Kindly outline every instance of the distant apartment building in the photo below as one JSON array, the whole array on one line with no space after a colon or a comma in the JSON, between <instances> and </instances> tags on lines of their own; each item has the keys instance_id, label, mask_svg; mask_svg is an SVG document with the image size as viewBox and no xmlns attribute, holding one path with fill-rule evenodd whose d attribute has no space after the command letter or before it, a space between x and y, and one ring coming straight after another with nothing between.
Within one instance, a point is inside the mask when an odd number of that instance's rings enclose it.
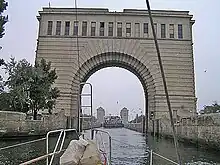
<instances>
[{"instance_id":1,"label":"distant apartment building","mask_svg":"<svg viewBox=\"0 0 220 165\"><path fill-rule=\"evenodd\" d=\"M130 111L126 108L123 108L120 113L121 118L123 123L124 124L128 123L128 111Z\"/></svg>"},{"instance_id":2,"label":"distant apartment building","mask_svg":"<svg viewBox=\"0 0 220 165\"><path fill-rule=\"evenodd\" d=\"M97 121L101 123L104 123L105 111L102 107L99 107L97 110Z\"/></svg>"}]
</instances>

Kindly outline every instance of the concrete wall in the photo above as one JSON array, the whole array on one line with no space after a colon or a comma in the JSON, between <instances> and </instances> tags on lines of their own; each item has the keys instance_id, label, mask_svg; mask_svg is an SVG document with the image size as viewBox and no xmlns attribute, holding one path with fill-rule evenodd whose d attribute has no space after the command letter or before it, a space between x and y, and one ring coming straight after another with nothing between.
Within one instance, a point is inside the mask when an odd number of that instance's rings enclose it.
<instances>
[{"instance_id":1,"label":"concrete wall","mask_svg":"<svg viewBox=\"0 0 220 165\"><path fill-rule=\"evenodd\" d=\"M47 131L56 129L65 128L66 128L67 119L65 115L64 114L64 110L59 113L46 116L43 117L43 120L26 120L26 114L18 112L2 111L0 111L0 136L2 137L19 136L36 135L45 134Z\"/></svg>"},{"instance_id":2,"label":"concrete wall","mask_svg":"<svg viewBox=\"0 0 220 165\"><path fill-rule=\"evenodd\" d=\"M196 143L200 145L206 145L211 148L213 148L220 149L220 114L214 113L216 114L201 115L201 116L186 118L182 118L180 122L176 124L175 125L176 130L179 138L181 140L186 140L190 142ZM168 118L165 118L154 121L154 130L157 134L167 136L172 136L172 131L169 119ZM149 124L149 131L153 133L153 123L152 120Z\"/></svg>"},{"instance_id":3,"label":"concrete wall","mask_svg":"<svg viewBox=\"0 0 220 165\"><path fill-rule=\"evenodd\" d=\"M124 125L125 128L139 132L143 133L141 132L143 132L143 127L142 123L129 123Z\"/></svg>"}]
</instances>

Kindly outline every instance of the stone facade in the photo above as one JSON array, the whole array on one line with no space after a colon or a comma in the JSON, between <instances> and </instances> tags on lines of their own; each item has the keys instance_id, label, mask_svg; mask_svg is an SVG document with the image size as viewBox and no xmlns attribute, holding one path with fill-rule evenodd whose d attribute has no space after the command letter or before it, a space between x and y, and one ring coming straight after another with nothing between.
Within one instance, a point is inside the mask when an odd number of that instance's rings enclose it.
<instances>
[{"instance_id":1,"label":"stone facade","mask_svg":"<svg viewBox=\"0 0 220 165\"><path fill-rule=\"evenodd\" d=\"M120 116L122 120L123 124L127 124L128 122L128 111L130 111L126 108L123 108L120 112Z\"/></svg>"},{"instance_id":2,"label":"stone facade","mask_svg":"<svg viewBox=\"0 0 220 165\"><path fill-rule=\"evenodd\" d=\"M43 120L27 120L26 118L26 114L24 113L16 112L4 111L0 111L0 136L3 137L10 137L17 136L17 137L21 136L38 135L42 135L47 133L48 131L53 130L65 128L67 123L65 114L64 110L59 113L46 116L43 117Z\"/></svg>"},{"instance_id":3,"label":"stone facade","mask_svg":"<svg viewBox=\"0 0 220 165\"><path fill-rule=\"evenodd\" d=\"M103 124L104 123L105 111L102 107L99 107L97 110L97 120L98 122Z\"/></svg>"},{"instance_id":4,"label":"stone facade","mask_svg":"<svg viewBox=\"0 0 220 165\"><path fill-rule=\"evenodd\" d=\"M144 89L146 101L146 117L150 111L155 113L155 118L159 118L168 114L166 100L154 42L148 14L146 10L142 10L126 9L122 12L111 12L107 9L78 9L78 24L76 21L76 10L69 8L43 8L38 17L39 23L39 34L36 54L37 60L44 58L48 61L52 61L52 67L56 69L58 77L56 85L61 92L61 96L57 101L56 110L65 109L65 115L77 118L79 82L84 82L95 72L106 67L115 66L124 68L132 72L138 77L142 84ZM154 26L156 30L168 87L172 108L174 110L178 110L178 114L183 117L193 115L196 110L193 52L192 33L192 26L194 22L191 15L186 11L155 10L151 12L155 23ZM77 39L76 34L78 34L79 48L77 45Z\"/></svg>"},{"instance_id":5,"label":"stone facade","mask_svg":"<svg viewBox=\"0 0 220 165\"><path fill-rule=\"evenodd\" d=\"M182 118L181 121L176 124L175 125L175 129L176 127L177 134L180 140L185 140L190 141L197 144L206 145L211 148L215 148L220 150L220 116L219 112L214 114L210 114L198 116L196 117ZM172 130L170 122L171 121L167 118L162 118L164 119L155 120L153 126L153 121L150 122L149 128L149 132L151 132L155 131L155 133L164 136L172 136Z\"/></svg>"}]
</instances>

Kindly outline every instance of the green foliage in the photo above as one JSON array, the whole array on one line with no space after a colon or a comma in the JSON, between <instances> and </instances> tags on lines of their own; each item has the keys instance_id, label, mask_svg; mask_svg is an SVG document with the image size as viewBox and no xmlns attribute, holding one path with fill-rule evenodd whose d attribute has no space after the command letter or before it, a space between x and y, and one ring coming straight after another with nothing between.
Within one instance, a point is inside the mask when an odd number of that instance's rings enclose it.
<instances>
[{"instance_id":1,"label":"green foliage","mask_svg":"<svg viewBox=\"0 0 220 165\"><path fill-rule=\"evenodd\" d=\"M220 105L216 102L215 102L210 106L204 106L204 113L207 114L212 113L216 113L220 112Z\"/></svg>"},{"instance_id":2,"label":"green foliage","mask_svg":"<svg viewBox=\"0 0 220 165\"><path fill-rule=\"evenodd\" d=\"M4 59L0 59L0 66L4 65L5 64Z\"/></svg>"},{"instance_id":3,"label":"green foliage","mask_svg":"<svg viewBox=\"0 0 220 165\"><path fill-rule=\"evenodd\" d=\"M8 16L3 16L2 14L6 9L8 5L7 1L6 3L5 0L0 0L0 38L2 38L3 37L5 33L4 34L5 29L4 26L8 21Z\"/></svg>"},{"instance_id":4,"label":"green foliage","mask_svg":"<svg viewBox=\"0 0 220 165\"><path fill-rule=\"evenodd\" d=\"M30 107L33 111L35 114L38 110L43 109L48 109L50 113L53 108L55 104L56 98L59 97L59 90L55 87L53 88L52 86L57 78L56 72L55 69L51 70L51 63L46 63L46 62L43 58L40 63L36 63L34 68L34 72L32 75L32 82L30 86L30 100L32 100L30 104Z\"/></svg>"},{"instance_id":5,"label":"green foliage","mask_svg":"<svg viewBox=\"0 0 220 165\"><path fill-rule=\"evenodd\" d=\"M47 63L43 58L38 64L37 61L34 67L24 59L18 62L13 58L11 58L10 62L6 63L5 66L6 73L8 74L8 78L5 84L9 90L8 97L10 101L7 102L11 105L3 107L7 107L10 110L24 112L32 111L34 115L35 120L37 116L37 112L41 109L48 109L51 114L54 107L55 103L57 97L59 97L59 91L56 87L52 87L57 77L55 69L51 70L51 62ZM1 104L0 107L2 109Z\"/></svg>"},{"instance_id":6,"label":"green foliage","mask_svg":"<svg viewBox=\"0 0 220 165\"><path fill-rule=\"evenodd\" d=\"M0 74L0 92L1 94L4 90L4 84L2 76ZM5 64L3 59L0 59L0 67Z\"/></svg>"},{"instance_id":7,"label":"green foliage","mask_svg":"<svg viewBox=\"0 0 220 165\"><path fill-rule=\"evenodd\" d=\"M5 93L1 93L0 96L0 104L1 102L0 107L2 111L11 111L12 109L10 105L12 104L10 104L11 100L11 96L10 93L3 92Z\"/></svg>"}]
</instances>

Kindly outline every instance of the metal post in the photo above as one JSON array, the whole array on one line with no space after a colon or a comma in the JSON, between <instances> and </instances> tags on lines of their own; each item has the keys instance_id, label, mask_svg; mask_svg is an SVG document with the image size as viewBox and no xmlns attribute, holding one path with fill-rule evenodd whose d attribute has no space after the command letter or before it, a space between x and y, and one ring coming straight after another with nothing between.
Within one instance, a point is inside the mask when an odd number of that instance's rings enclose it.
<instances>
[{"instance_id":1,"label":"metal post","mask_svg":"<svg viewBox=\"0 0 220 165\"><path fill-rule=\"evenodd\" d=\"M150 165L153 165L153 152L154 151L150 150Z\"/></svg>"},{"instance_id":2,"label":"metal post","mask_svg":"<svg viewBox=\"0 0 220 165\"><path fill-rule=\"evenodd\" d=\"M93 131L92 133L93 127L93 107L92 104L93 106L92 99L93 99L92 96L92 89L93 91L92 86L89 82L90 87L91 99L90 98L91 112L91 139L93 136Z\"/></svg>"},{"instance_id":3,"label":"metal post","mask_svg":"<svg viewBox=\"0 0 220 165\"><path fill-rule=\"evenodd\" d=\"M178 148L178 142L176 134L175 126L174 125L173 116L172 112L171 105L168 92L166 81L165 75L163 67L162 60L160 55L160 51L156 35L156 32L155 32L153 20L151 12L149 0L146 0L147 8L148 8L148 12L150 20L152 30L155 44L156 49L158 57L159 64L161 72L162 79L164 87L164 89L166 97L167 104L169 112L171 125L173 133L174 143L176 151L177 159L179 164L181 165L182 163L181 164L180 154Z\"/></svg>"},{"instance_id":4,"label":"metal post","mask_svg":"<svg viewBox=\"0 0 220 165\"><path fill-rule=\"evenodd\" d=\"M112 145L112 139L109 133L107 133L109 137L109 165L111 165L111 161L112 153L112 147L111 149Z\"/></svg>"},{"instance_id":5,"label":"metal post","mask_svg":"<svg viewBox=\"0 0 220 165\"><path fill-rule=\"evenodd\" d=\"M149 122L149 114L148 101L148 95L146 92L145 97L145 134L146 136L148 132Z\"/></svg>"}]
</instances>

